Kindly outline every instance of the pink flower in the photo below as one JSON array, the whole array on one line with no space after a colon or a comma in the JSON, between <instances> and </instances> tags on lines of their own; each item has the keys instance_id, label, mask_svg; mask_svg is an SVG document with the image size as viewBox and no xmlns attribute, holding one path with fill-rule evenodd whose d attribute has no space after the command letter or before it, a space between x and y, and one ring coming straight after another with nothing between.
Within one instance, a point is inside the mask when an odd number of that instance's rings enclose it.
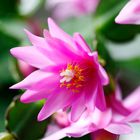
<instances>
[{"instance_id":1,"label":"pink flower","mask_svg":"<svg viewBox=\"0 0 140 140\"><path fill-rule=\"evenodd\" d=\"M75 121L79 119L85 109L95 110L94 109L95 106L102 110L106 110L106 104L103 89L103 85L108 84L109 80L107 74L98 61L98 55L96 51L92 52L82 37L79 33L75 33L73 37L70 36L62 30L49 18L48 21L49 31L44 29L44 38L36 36L27 31L26 32L33 46L29 47L19 47L11 49L12 55L19 59L38 69L36 71L31 73L27 78L15 85L10 88L15 89L26 89L25 93L21 97L21 102L28 103L33 102L44 99L47 101L41 110L38 116L38 120L40 121L45 119L60 109L67 109L71 108L71 120Z\"/></svg>"},{"instance_id":2,"label":"pink flower","mask_svg":"<svg viewBox=\"0 0 140 140\"><path fill-rule=\"evenodd\" d=\"M77 122L71 122L71 124L67 127L64 128L45 138L42 140L59 139L63 138L67 136L74 137L81 137L89 133L90 133L94 132L94 136L98 135L98 132L107 131L110 133L115 134L117 136L118 135L131 133L132 132L132 128L127 123L140 122L140 101L139 103L140 95L140 87L137 88L137 89L124 100L122 100L120 95L121 95L117 88L117 90L114 97L114 94L108 95L108 108L107 110L103 112L96 108L95 109L94 111L88 110L84 111L84 112L80 118Z\"/></svg>"},{"instance_id":3,"label":"pink flower","mask_svg":"<svg viewBox=\"0 0 140 140\"><path fill-rule=\"evenodd\" d=\"M126 24L140 24L140 0L130 0L121 11L118 16L117 16L115 20L117 22L115 23Z\"/></svg>"},{"instance_id":4,"label":"pink flower","mask_svg":"<svg viewBox=\"0 0 140 140\"><path fill-rule=\"evenodd\" d=\"M99 0L48 0L47 3L47 8L53 9L53 14L54 18L60 19L64 19L74 16L78 16L82 15L89 14L95 11L97 6L99 2Z\"/></svg>"}]
</instances>

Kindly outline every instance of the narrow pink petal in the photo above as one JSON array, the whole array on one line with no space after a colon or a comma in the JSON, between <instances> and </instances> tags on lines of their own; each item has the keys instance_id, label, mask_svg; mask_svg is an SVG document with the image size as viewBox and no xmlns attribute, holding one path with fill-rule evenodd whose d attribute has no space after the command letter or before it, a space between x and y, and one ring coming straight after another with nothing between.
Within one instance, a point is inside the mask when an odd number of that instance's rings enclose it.
<instances>
[{"instance_id":1,"label":"narrow pink petal","mask_svg":"<svg viewBox=\"0 0 140 140\"><path fill-rule=\"evenodd\" d=\"M95 108L94 112L91 112L91 122L96 125L96 126L98 129L102 129L106 127L110 122L112 118L112 111L109 109L103 112L101 111L97 108Z\"/></svg>"},{"instance_id":2,"label":"narrow pink petal","mask_svg":"<svg viewBox=\"0 0 140 140\"><path fill-rule=\"evenodd\" d=\"M102 66L100 64L99 66L99 74L101 81L102 85L107 85L109 82L109 78L106 72Z\"/></svg>"},{"instance_id":3,"label":"narrow pink petal","mask_svg":"<svg viewBox=\"0 0 140 140\"><path fill-rule=\"evenodd\" d=\"M61 69L65 69L67 66L67 64L61 64L57 65L52 65L45 67L39 70L47 72L59 73L63 70Z\"/></svg>"},{"instance_id":4,"label":"narrow pink petal","mask_svg":"<svg viewBox=\"0 0 140 140\"><path fill-rule=\"evenodd\" d=\"M48 18L48 23L50 34L54 37L59 39L62 40L70 45L71 49L77 50L77 48L73 40L73 38L66 33L60 28L59 28L57 24L56 26L56 23L50 18Z\"/></svg>"},{"instance_id":5,"label":"narrow pink petal","mask_svg":"<svg viewBox=\"0 0 140 140\"><path fill-rule=\"evenodd\" d=\"M49 79L49 77L53 75L52 73L48 73L43 71L38 70L34 72L33 72L22 81L16 84L9 88L14 89L26 89L30 88L35 84L45 79L47 79L45 80ZM48 81L49 83L49 80Z\"/></svg>"},{"instance_id":6,"label":"narrow pink petal","mask_svg":"<svg viewBox=\"0 0 140 140\"><path fill-rule=\"evenodd\" d=\"M50 65L50 61L48 61L47 57L46 57L42 54L34 47L26 46L28 47L19 47L11 49L10 51L12 55L21 60L22 60L32 66L37 68L41 68L46 67L49 63Z\"/></svg>"},{"instance_id":7,"label":"narrow pink petal","mask_svg":"<svg viewBox=\"0 0 140 140\"><path fill-rule=\"evenodd\" d=\"M117 22L115 23L124 24L140 24L140 1L138 0L130 0L121 11L118 16L117 16L115 20Z\"/></svg>"},{"instance_id":8,"label":"narrow pink petal","mask_svg":"<svg viewBox=\"0 0 140 140\"><path fill-rule=\"evenodd\" d=\"M35 90L41 90L45 88L47 89L47 86L49 88L48 91L50 91L55 88L55 87L60 86L60 76L56 74L53 74L49 76L31 85L33 86L29 87L28 88L28 89Z\"/></svg>"},{"instance_id":9,"label":"narrow pink petal","mask_svg":"<svg viewBox=\"0 0 140 140\"><path fill-rule=\"evenodd\" d=\"M50 91L47 90L49 89L45 89L38 91L28 90L25 92L23 94L20 99L20 101L24 103L28 103L35 102L39 100L45 99L52 95Z\"/></svg>"},{"instance_id":10,"label":"narrow pink petal","mask_svg":"<svg viewBox=\"0 0 140 140\"><path fill-rule=\"evenodd\" d=\"M37 36L33 34L27 30L25 28L25 31L29 39L33 45L34 46L46 46L46 43L44 38Z\"/></svg>"},{"instance_id":11,"label":"narrow pink petal","mask_svg":"<svg viewBox=\"0 0 140 140\"><path fill-rule=\"evenodd\" d=\"M79 93L81 94L76 101L72 104L71 113L71 120L75 122L76 121L78 120L84 111L85 109L85 95L83 93Z\"/></svg>"},{"instance_id":12,"label":"narrow pink petal","mask_svg":"<svg viewBox=\"0 0 140 140\"><path fill-rule=\"evenodd\" d=\"M68 135L66 136L78 138L88 134L91 132L88 128L89 127L78 127L74 126L76 127L72 126L71 127L69 130L69 132L68 130L66 134ZM96 128L93 130L91 131L95 131L98 129Z\"/></svg>"},{"instance_id":13,"label":"narrow pink petal","mask_svg":"<svg viewBox=\"0 0 140 140\"><path fill-rule=\"evenodd\" d=\"M93 124L90 125L90 122L86 120L89 118L86 119L84 115L82 115L79 120L71 124L70 126L60 130L61 131L58 131L55 133L49 136L42 140L60 139L64 137L64 136L75 137L81 137L93 131L96 131L97 129L97 127ZM86 113L85 114L86 116Z\"/></svg>"},{"instance_id":14,"label":"narrow pink petal","mask_svg":"<svg viewBox=\"0 0 140 140\"><path fill-rule=\"evenodd\" d=\"M94 80L90 82L92 83L88 86L87 87L85 90L85 96L86 106L89 110L93 111L95 107L95 102L98 88L97 80L94 78Z\"/></svg>"},{"instance_id":15,"label":"narrow pink petal","mask_svg":"<svg viewBox=\"0 0 140 140\"><path fill-rule=\"evenodd\" d=\"M117 123L112 123L106 127L105 130L106 130L114 134L119 134L117 135L123 134L127 134L132 133L132 129L129 125L125 124Z\"/></svg>"},{"instance_id":16,"label":"narrow pink petal","mask_svg":"<svg viewBox=\"0 0 140 140\"><path fill-rule=\"evenodd\" d=\"M61 129L51 134L52 135L47 136L40 140L60 140L66 137L67 135L67 131L68 133L71 129L71 127L68 127Z\"/></svg>"},{"instance_id":17,"label":"narrow pink petal","mask_svg":"<svg viewBox=\"0 0 140 140\"><path fill-rule=\"evenodd\" d=\"M48 118L48 117L60 109L62 109L70 104L72 100L71 99L72 96L71 93L68 93L64 90L60 90L62 89L58 90L51 94L54 94L48 99L43 107L40 112L38 116L38 120L41 121Z\"/></svg>"},{"instance_id":18,"label":"narrow pink petal","mask_svg":"<svg viewBox=\"0 0 140 140\"><path fill-rule=\"evenodd\" d=\"M107 97L110 99L110 104L113 110L118 113L124 116L127 116L131 113L130 110L125 107L122 103L122 101L117 100L114 94L111 95Z\"/></svg>"},{"instance_id":19,"label":"narrow pink petal","mask_svg":"<svg viewBox=\"0 0 140 140\"><path fill-rule=\"evenodd\" d=\"M48 45L49 43L51 47L52 45L53 49L54 49L60 53L61 55L65 55L65 58L67 55L67 59L69 59L73 57L73 59L78 59L79 56L80 58L80 54L79 54L72 49L70 48L69 44L65 43L66 42L59 40L61 39L56 39L52 38L54 39L48 40Z\"/></svg>"},{"instance_id":20,"label":"narrow pink petal","mask_svg":"<svg viewBox=\"0 0 140 140\"><path fill-rule=\"evenodd\" d=\"M75 33L74 36L75 41L78 43L79 47L82 47L80 48L79 49L79 50L84 51L88 53L91 52L90 48L84 39L79 33Z\"/></svg>"},{"instance_id":21,"label":"narrow pink petal","mask_svg":"<svg viewBox=\"0 0 140 140\"><path fill-rule=\"evenodd\" d=\"M139 109L137 110L136 110L131 113L122 120L122 122L138 122L136 121L140 122L140 109Z\"/></svg>"},{"instance_id":22,"label":"narrow pink petal","mask_svg":"<svg viewBox=\"0 0 140 140\"><path fill-rule=\"evenodd\" d=\"M91 122L89 117L91 116L86 116L90 114L87 112L87 109L82 115L79 120L74 123L72 123L70 128L68 132L67 130L67 135L71 137L81 137L92 132L96 131L97 129L98 128L94 125L95 124Z\"/></svg>"},{"instance_id":23,"label":"narrow pink petal","mask_svg":"<svg viewBox=\"0 0 140 140\"><path fill-rule=\"evenodd\" d=\"M98 52L97 51L93 51L95 52L89 53L88 52L89 60L90 58L93 63L94 68L98 70L99 68L98 56Z\"/></svg>"},{"instance_id":24,"label":"narrow pink petal","mask_svg":"<svg viewBox=\"0 0 140 140\"><path fill-rule=\"evenodd\" d=\"M46 43L48 47L48 48L47 48L43 46L38 48L39 51L46 56L52 61L55 63L59 64L60 63L67 63L75 59L80 59L79 57L79 53L78 55L74 52L69 49L70 48L68 44L59 39L54 38L50 37L52 38L46 38ZM47 49L49 48L49 50Z\"/></svg>"},{"instance_id":25,"label":"narrow pink petal","mask_svg":"<svg viewBox=\"0 0 140 140\"><path fill-rule=\"evenodd\" d=\"M124 106L131 110L132 111L136 109L139 109L140 107L140 86L132 92L129 96L125 98L123 102Z\"/></svg>"},{"instance_id":26,"label":"narrow pink petal","mask_svg":"<svg viewBox=\"0 0 140 140\"><path fill-rule=\"evenodd\" d=\"M97 102L95 104L97 108L103 111L107 110L106 109L106 102L104 93L102 85L99 83L98 85L98 89L95 102Z\"/></svg>"},{"instance_id":27,"label":"narrow pink petal","mask_svg":"<svg viewBox=\"0 0 140 140\"><path fill-rule=\"evenodd\" d=\"M52 135L61 130L61 128L56 124L51 123L47 125L47 130L43 138L44 139L50 136L51 135ZM55 137L55 139L56 139L56 138Z\"/></svg>"},{"instance_id":28,"label":"narrow pink petal","mask_svg":"<svg viewBox=\"0 0 140 140\"><path fill-rule=\"evenodd\" d=\"M72 41L72 37L71 37L60 28L58 26L51 18L48 18L48 21L49 31L53 37L55 37L59 39L64 39L62 40L68 43Z\"/></svg>"}]
</instances>

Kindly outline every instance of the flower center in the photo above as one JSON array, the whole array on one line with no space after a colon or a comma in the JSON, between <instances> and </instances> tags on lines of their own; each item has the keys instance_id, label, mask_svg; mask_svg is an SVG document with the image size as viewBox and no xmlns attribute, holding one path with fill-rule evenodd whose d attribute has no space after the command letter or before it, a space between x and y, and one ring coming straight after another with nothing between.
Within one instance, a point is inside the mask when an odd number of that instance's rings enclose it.
<instances>
[{"instance_id":1,"label":"flower center","mask_svg":"<svg viewBox=\"0 0 140 140\"><path fill-rule=\"evenodd\" d=\"M61 80L60 78L60 87L67 87L65 88L70 89L74 92L79 92L80 88L82 87L85 80L85 78L83 74L83 69L81 68L77 65L68 64L66 69L61 72L60 75L62 78Z\"/></svg>"}]
</instances>

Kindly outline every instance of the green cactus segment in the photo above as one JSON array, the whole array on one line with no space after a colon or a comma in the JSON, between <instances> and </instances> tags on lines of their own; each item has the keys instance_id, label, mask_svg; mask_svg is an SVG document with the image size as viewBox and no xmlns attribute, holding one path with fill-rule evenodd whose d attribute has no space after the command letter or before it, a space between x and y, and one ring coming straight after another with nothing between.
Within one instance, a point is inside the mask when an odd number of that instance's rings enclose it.
<instances>
[{"instance_id":1,"label":"green cactus segment","mask_svg":"<svg viewBox=\"0 0 140 140\"><path fill-rule=\"evenodd\" d=\"M12 102L7 110L6 115L6 121L5 123L7 131L16 137L17 139L22 140L33 140L38 139L42 137L46 131L47 127L47 122L49 121L45 121L39 122L37 120L37 115L39 112L42 106L42 102L33 103L29 104L24 104L19 101L19 97L16 97L13 102Z\"/></svg>"}]
</instances>

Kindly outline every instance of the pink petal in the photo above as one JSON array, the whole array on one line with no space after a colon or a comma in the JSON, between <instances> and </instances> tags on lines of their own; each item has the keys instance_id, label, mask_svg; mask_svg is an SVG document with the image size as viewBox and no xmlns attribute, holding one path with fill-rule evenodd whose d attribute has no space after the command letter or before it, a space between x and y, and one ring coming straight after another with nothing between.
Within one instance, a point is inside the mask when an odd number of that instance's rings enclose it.
<instances>
[{"instance_id":1,"label":"pink petal","mask_svg":"<svg viewBox=\"0 0 140 140\"><path fill-rule=\"evenodd\" d=\"M25 31L28 36L28 37L33 45L34 46L46 46L46 43L44 38L37 36L33 34L27 30L25 28Z\"/></svg>"},{"instance_id":2,"label":"pink petal","mask_svg":"<svg viewBox=\"0 0 140 140\"><path fill-rule=\"evenodd\" d=\"M56 73L60 73L61 70L67 67L67 64L58 64L60 65L55 66L57 65L53 65L42 68L41 70L47 72L52 72L58 74Z\"/></svg>"},{"instance_id":3,"label":"pink petal","mask_svg":"<svg viewBox=\"0 0 140 140\"><path fill-rule=\"evenodd\" d=\"M109 109L103 112L96 108L95 108L94 112L91 113L92 118L91 116L92 119L91 120L93 124L95 124L98 129L101 129L107 126L110 122L112 118L112 111Z\"/></svg>"},{"instance_id":4,"label":"pink petal","mask_svg":"<svg viewBox=\"0 0 140 140\"><path fill-rule=\"evenodd\" d=\"M64 128L56 132L51 135L49 135L49 136L42 139L43 140L58 140L62 139L67 136L70 137L81 137L91 132L90 131L89 129L88 131L88 127L78 127L78 126L74 124L74 125ZM95 129L94 132L96 129L95 127Z\"/></svg>"},{"instance_id":5,"label":"pink petal","mask_svg":"<svg viewBox=\"0 0 140 140\"><path fill-rule=\"evenodd\" d=\"M66 132L67 134L67 130L68 132L70 128L68 127L61 129L53 133L48 136L47 136L44 138L40 140L60 140L67 136ZM52 129L51 132L53 131Z\"/></svg>"},{"instance_id":6,"label":"pink petal","mask_svg":"<svg viewBox=\"0 0 140 140\"><path fill-rule=\"evenodd\" d=\"M132 111L136 109L139 109L140 107L140 86L132 92L129 96L125 98L123 103L125 107L126 107Z\"/></svg>"},{"instance_id":7,"label":"pink petal","mask_svg":"<svg viewBox=\"0 0 140 140\"><path fill-rule=\"evenodd\" d=\"M99 74L101 81L103 85L107 85L109 82L109 78L106 72L102 66L100 64L99 66Z\"/></svg>"},{"instance_id":8,"label":"pink petal","mask_svg":"<svg viewBox=\"0 0 140 140\"><path fill-rule=\"evenodd\" d=\"M87 113L87 109L82 115L79 120L74 123L70 124L72 125L70 126L68 132L67 130L67 135L71 137L71 136L74 137L81 137L87 134L97 130L97 127L93 124L95 123L93 123L89 120L90 118L89 117L91 116L86 116L90 114Z\"/></svg>"},{"instance_id":9,"label":"pink petal","mask_svg":"<svg viewBox=\"0 0 140 140\"><path fill-rule=\"evenodd\" d=\"M98 70L99 68L98 56L98 52L97 51L93 51L95 52L89 53L88 52L89 60L90 58L93 63L94 68Z\"/></svg>"},{"instance_id":10,"label":"pink petal","mask_svg":"<svg viewBox=\"0 0 140 140\"><path fill-rule=\"evenodd\" d=\"M96 94L95 104L97 108L103 111L107 110L106 109L106 102L104 93L103 88L100 83L99 85L98 83L98 90Z\"/></svg>"},{"instance_id":11,"label":"pink petal","mask_svg":"<svg viewBox=\"0 0 140 140\"><path fill-rule=\"evenodd\" d=\"M78 120L84 111L85 109L85 98L84 94L80 93L80 96L76 98L79 98L72 104L71 113L71 120L75 122L76 121Z\"/></svg>"},{"instance_id":12,"label":"pink petal","mask_svg":"<svg viewBox=\"0 0 140 140\"><path fill-rule=\"evenodd\" d=\"M98 88L97 80L95 78L92 82L91 80L91 84L85 89L85 96L86 106L89 110L93 111L95 107L95 102Z\"/></svg>"},{"instance_id":13,"label":"pink petal","mask_svg":"<svg viewBox=\"0 0 140 140\"><path fill-rule=\"evenodd\" d=\"M90 48L84 39L79 33L75 33L74 36L75 41L78 43L79 47L82 47L80 48L78 49L82 51L83 51L83 50L88 53L91 52Z\"/></svg>"},{"instance_id":14,"label":"pink petal","mask_svg":"<svg viewBox=\"0 0 140 140\"><path fill-rule=\"evenodd\" d=\"M71 93L68 93L64 90L65 91L61 90L58 89L56 92L52 93L53 95L49 98L48 99L43 107L40 112L38 116L38 120L41 121L48 118L48 117L60 109L62 109L67 106L72 102L71 97L72 97Z\"/></svg>"},{"instance_id":15,"label":"pink petal","mask_svg":"<svg viewBox=\"0 0 140 140\"><path fill-rule=\"evenodd\" d=\"M140 1L138 0L130 0L121 11L118 16L117 16L115 20L117 22L115 23L124 24L140 24Z\"/></svg>"},{"instance_id":16,"label":"pink petal","mask_svg":"<svg viewBox=\"0 0 140 140\"><path fill-rule=\"evenodd\" d=\"M72 61L73 58L73 60L76 59L80 59L78 55L77 55L68 48L70 48L68 44L58 39L54 38L46 38L46 41L48 48L43 47L43 46L38 48L39 51L46 56L52 61L55 63L67 63ZM48 49L49 47L49 51Z\"/></svg>"},{"instance_id":17,"label":"pink petal","mask_svg":"<svg viewBox=\"0 0 140 140\"><path fill-rule=\"evenodd\" d=\"M49 63L50 65L50 61L48 61L47 57L46 57L42 54L34 47L26 46L28 47L19 47L11 49L10 51L12 55L21 60L22 60L32 66L37 68L41 68L46 67Z\"/></svg>"},{"instance_id":18,"label":"pink petal","mask_svg":"<svg viewBox=\"0 0 140 140\"><path fill-rule=\"evenodd\" d=\"M112 123L106 127L105 130L106 130L114 134L119 134L117 135L123 134L127 134L132 133L132 129L129 125L125 124L117 123Z\"/></svg>"},{"instance_id":19,"label":"pink petal","mask_svg":"<svg viewBox=\"0 0 140 140\"><path fill-rule=\"evenodd\" d=\"M113 110L118 113L124 116L128 116L130 113L129 108L128 110L125 106L124 107L122 103L124 102L117 100L114 94L110 95L108 98L110 99L110 103Z\"/></svg>"},{"instance_id":20,"label":"pink petal","mask_svg":"<svg viewBox=\"0 0 140 140\"><path fill-rule=\"evenodd\" d=\"M27 31L26 32L34 46L37 46L37 49L43 54L44 54L45 58L46 56L48 60L52 60L49 62L51 62L55 63L60 61L60 62L67 60L65 61L71 60L72 56L74 60L74 57L76 57L76 55L69 45L69 44L66 43L59 39L53 38L47 30L44 30L44 33L45 39L40 37L38 37L34 35Z\"/></svg>"},{"instance_id":21,"label":"pink petal","mask_svg":"<svg viewBox=\"0 0 140 140\"><path fill-rule=\"evenodd\" d=\"M90 133L90 130L88 130L88 127L75 127L77 126L73 127L73 125L69 130L68 132L67 130L67 134L66 132L67 136L71 137L75 137L76 138L81 137L85 135ZM95 130L93 131L96 131L96 127Z\"/></svg>"},{"instance_id":22,"label":"pink petal","mask_svg":"<svg viewBox=\"0 0 140 140\"><path fill-rule=\"evenodd\" d=\"M57 132L61 130L59 126L56 124L48 124L47 129L47 130L43 139L44 139L50 136L51 135L52 135ZM56 139L56 138L55 137L55 139Z\"/></svg>"},{"instance_id":23,"label":"pink petal","mask_svg":"<svg viewBox=\"0 0 140 140\"><path fill-rule=\"evenodd\" d=\"M52 78L53 74L52 73L48 73L43 71L38 70L34 72L33 72L22 81L16 84L9 88L14 89L30 89L36 84L38 86L40 86L35 83L38 83L43 80L46 80L50 78L49 77L51 76ZM56 77L55 74L54 77ZM49 84L49 80L48 81ZM55 82L55 79L54 80Z\"/></svg>"},{"instance_id":24,"label":"pink petal","mask_svg":"<svg viewBox=\"0 0 140 140\"><path fill-rule=\"evenodd\" d=\"M84 128L80 128L76 126L68 126L70 127L63 128L54 133L50 135L45 137L46 138L40 139L43 140L59 140L64 138L68 136L69 137L81 137L91 132L86 128L82 127Z\"/></svg>"},{"instance_id":25,"label":"pink petal","mask_svg":"<svg viewBox=\"0 0 140 140\"><path fill-rule=\"evenodd\" d=\"M54 37L64 41L65 42L69 44L71 49L77 50L76 45L74 43L73 38L66 33L60 28L58 27L54 21L50 18L48 18L48 23L50 34Z\"/></svg>"},{"instance_id":26,"label":"pink petal","mask_svg":"<svg viewBox=\"0 0 140 140\"><path fill-rule=\"evenodd\" d=\"M122 122L140 122L139 118L140 120L140 109L139 109L137 110L136 110L131 113L122 120Z\"/></svg>"},{"instance_id":27,"label":"pink petal","mask_svg":"<svg viewBox=\"0 0 140 140\"><path fill-rule=\"evenodd\" d=\"M43 89L45 90L38 91L28 90L25 92L23 92L25 93L21 96L20 101L24 103L28 103L35 102L39 100L45 99L52 95L50 91L47 90L49 89Z\"/></svg>"}]
</instances>

